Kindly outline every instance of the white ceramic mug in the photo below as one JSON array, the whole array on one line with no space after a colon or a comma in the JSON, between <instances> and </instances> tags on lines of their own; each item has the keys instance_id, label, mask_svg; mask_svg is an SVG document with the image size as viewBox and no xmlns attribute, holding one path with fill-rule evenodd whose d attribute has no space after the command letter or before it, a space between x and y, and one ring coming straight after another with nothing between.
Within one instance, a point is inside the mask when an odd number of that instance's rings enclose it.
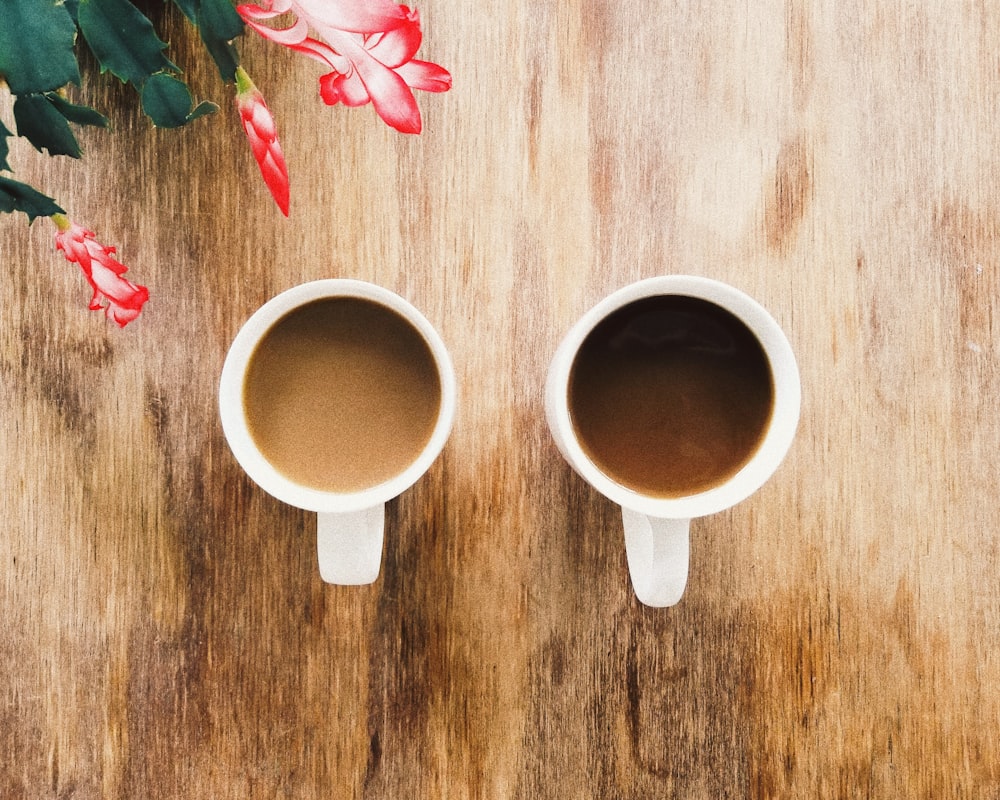
<instances>
[{"instance_id":1,"label":"white ceramic mug","mask_svg":"<svg viewBox=\"0 0 1000 800\"><path fill-rule=\"evenodd\" d=\"M558 347L548 371L545 405L548 422L557 446L573 469L599 492L621 506L628 566L636 597L646 605L663 607L676 604L684 593L690 564L690 519L722 511L750 496L774 473L792 443L800 414L801 390L797 363L787 338L772 316L757 302L732 286L708 278L680 275L654 277L626 286L603 299L579 319ZM756 337L770 366L773 383L772 415L757 449L735 475L709 488L685 496L664 498L640 493L612 479L586 454L573 427L568 402L570 376L577 353L590 332L612 313L640 299L664 295L687 296L708 301L736 316ZM620 414L629 414L629 408L621 408Z\"/></svg>"},{"instance_id":2,"label":"white ceramic mug","mask_svg":"<svg viewBox=\"0 0 1000 800\"><path fill-rule=\"evenodd\" d=\"M317 513L317 539L320 574L325 582L346 585L361 585L375 582L380 571L384 535L385 503L413 485L435 461L449 436L456 410L456 382L452 363L443 341L429 321L408 301L383 287L353 279L325 279L302 284L282 292L260 307L239 330L224 361L219 390L220 415L225 436L239 464L258 485L282 502ZM432 354L440 378L441 398L435 426L425 447L403 471L377 485L349 493L325 491L298 484L278 471L261 453L250 434L243 401L244 382L250 359L257 345L274 324L295 309L318 300L340 297L362 298L379 304L402 316L421 334Z\"/></svg>"}]
</instances>

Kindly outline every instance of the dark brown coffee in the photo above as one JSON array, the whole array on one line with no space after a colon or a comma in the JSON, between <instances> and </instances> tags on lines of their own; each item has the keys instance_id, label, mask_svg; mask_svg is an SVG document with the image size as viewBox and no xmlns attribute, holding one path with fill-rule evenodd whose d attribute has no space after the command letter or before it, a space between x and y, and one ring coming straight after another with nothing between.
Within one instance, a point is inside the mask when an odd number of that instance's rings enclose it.
<instances>
[{"instance_id":1,"label":"dark brown coffee","mask_svg":"<svg viewBox=\"0 0 1000 800\"><path fill-rule=\"evenodd\" d=\"M584 451L609 478L624 486L647 495L668 498L693 494L723 483L745 465L760 445L773 411L774 387L769 362L757 338L736 316L711 302L686 296L668 295L640 299L609 315L585 338L571 369L568 391L570 417Z\"/></svg>"},{"instance_id":2,"label":"dark brown coffee","mask_svg":"<svg viewBox=\"0 0 1000 800\"><path fill-rule=\"evenodd\" d=\"M339 297L314 301L288 313L267 331L250 358L243 389L244 408L251 436L266 459L282 474L301 485L332 492L351 492L370 488L404 471L427 445L435 426L441 403L441 383L435 360L426 341L410 322L391 309L363 298Z\"/></svg>"}]
</instances>

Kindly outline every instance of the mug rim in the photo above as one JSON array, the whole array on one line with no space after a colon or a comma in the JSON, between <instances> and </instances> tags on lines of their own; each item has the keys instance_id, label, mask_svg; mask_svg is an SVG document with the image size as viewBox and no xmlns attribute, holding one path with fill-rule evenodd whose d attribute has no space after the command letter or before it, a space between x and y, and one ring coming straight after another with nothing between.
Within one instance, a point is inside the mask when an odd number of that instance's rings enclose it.
<instances>
[{"instance_id":1,"label":"mug rim","mask_svg":"<svg viewBox=\"0 0 1000 800\"><path fill-rule=\"evenodd\" d=\"M724 510L747 498L767 481L782 461L793 441L801 409L801 384L797 363L788 338L771 314L757 301L732 285L702 276L673 274L647 278L624 286L604 297L576 321L560 343L550 365L545 394L546 415L559 449L576 472L602 494L623 507L654 517L682 519L704 516ZM619 483L602 470L584 451L573 428L568 405L569 377L579 349L592 330L613 312L639 300L662 295L687 296L708 301L736 316L758 340L768 361L774 384L774 405L764 438L748 461L730 478L708 489L677 497L660 497L643 493Z\"/></svg>"},{"instance_id":2,"label":"mug rim","mask_svg":"<svg viewBox=\"0 0 1000 800\"><path fill-rule=\"evenodd\" d=\"M309 511L333 513L348 513L380 505L397 496L414 484L430 467L442 450L451 432L457 403L456 378L450 355L439 333L419 310L400 295L382 286L362 280L346 278L325 278L298 284L275 295L254 311L240 328L229 347L219 379L219 412L225 437L238 463L255 483L278 500ZM441 386L441 399L434 427L426 445L406 469L379 484L354 492L333 492L299 484L278 471L262 454L249 433L243 401L243 387L250 358L264 335L283 317L294 310L314 301L340 297L367 299L398 313L412 325L428 345L434 360Z\"/></svg>"}]
</instances>

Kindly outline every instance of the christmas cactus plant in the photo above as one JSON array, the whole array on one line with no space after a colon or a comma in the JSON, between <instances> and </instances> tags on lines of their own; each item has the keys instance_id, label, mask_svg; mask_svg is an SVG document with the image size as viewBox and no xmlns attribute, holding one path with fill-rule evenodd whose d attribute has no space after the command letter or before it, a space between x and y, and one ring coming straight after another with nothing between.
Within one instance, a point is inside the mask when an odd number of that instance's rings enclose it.
<instances>
[{"instance_id":1,"label":"christmas cactus plant","mask_svg":"<svg viewBox=\"0 0 1000 800\"><path fill-rule=\"evenodd\" d=\"M89 307L100 310L122 327L138 317L149 296L148 289L125 278L126 267L114 257L115 249L99 243L93 232L73 221L53 196L13 177L8 139L23 136L41 154L81 158L74 126L108 127L108 118L96 108L70 101L67 87L83 83L78 56L87 47L104 75L108 74L135 89L135 98L153 126L178 129L219 109L215 102L194 100L181 69L167 57L168 47L140 6L126 0L3 0L0 15L0 80L12 97L12 120L0 120L0 212L23 212L31 222L40 216L50 218L55 226L55 247L80 267L93 292ZM289 178L274 119L260 91L240 63L238 41L247 26L265 38L323 64L318 93L327 105L361 106L370 103L384 122L404 133L420 133L422 122L412 90L443 92L451 88L451 75L439 65L414 58L423 38L417 12L390 0L263 0L235 7L230 0L172 0L195 30L218 71L222 85L231 87L242 127L266 185L283 215L289 213Z\"/></svg>"}]
</instances>

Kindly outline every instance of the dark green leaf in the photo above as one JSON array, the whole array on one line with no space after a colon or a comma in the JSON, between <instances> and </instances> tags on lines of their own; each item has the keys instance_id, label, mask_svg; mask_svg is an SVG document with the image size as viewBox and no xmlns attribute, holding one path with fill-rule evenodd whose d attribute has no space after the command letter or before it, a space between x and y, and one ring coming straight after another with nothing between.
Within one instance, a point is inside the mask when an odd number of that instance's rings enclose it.
<instances>
[{"instance_id":1,"label":"dark green leaf","mask_svg":"<svg viewBox=\"0 0 1000 800\"><path fill-rule=\"evenodd\" d=\"M242 18L229 0L201 0L198 22L200 26L209 28L215 36L222 40L231 41L244 32L244 24Z\"/></svg>"},{"instance_id":2,"label":"dark green leaf","mask_svg":"<svg viewBox=\"0 0 1000 800\"><path fill-rule=\"evenodd\" d=\"M150 75L165 70L179 71L162 53L166 45L156 34L151 22L128 0L79 0L78 21L81 32L101 65L102 71L110 71L120 79L141 87Z\"/></svg>"},{"instance_id":3,"label":"dark green leaf","mask_svg":"<svg viewBox=\"0 0 1000 800\"><path fill-rule=\"evenodd\" d=\"M75 23L78 17L78 9L80 0L64 0L64 5Z\"/></svg>"},{"instance_id":4,"label":"dark green leaf","mask_svg":"<svg viewBox=\"0 0 1000 800\"><path fill-rule=\"evenodd\" d=\"M218 110L216 105L206 102L201 103L192 111L192 97L184 82L167 73L160 73L150 77L143 86L141 98L143 110L156 126L163 128L174 128L179 127L196 118Z\"/></svg>"},{"instance_id":5,"label":"dark green leaf","mask_svg":"<svg viewBox=\"0 0 1000 800\"><path fill-rule=\"evenodd\" d=\"M65 117L55 108L46 95L40 94L18 95L14 103L13 109L18 135L26 138L40 151L47 149L51 155L68 155L79 159L81 151Z\"/></svg>"},{"instance_id":6,"label":"dark green leaf","mask_svg":"<svg viewBox=\"0 0 1000 800\"><path fill-rule=\"evenodd\" d=\"M71 82L79 84L80 76L73 48L77 29L66 7L55 0L2 0L3 9L0 13L0 74L6 81L13 94L33 93L54 90Z\"/></svg>"},{"instance_id":7,"label":"dark green leaf","mask_svg":"<svg viewBox=\"0 0 1000 800\"><path fill-rule=\"evenodd\" d=\"M215 113L219 110L219 106L211 101L201 101L190 113L187 118L187 122L190 122L200 117Z\"/></svg>"},{"instance_id":8,"label":"dark green leaf","mask_svg":"<svg viewBox=\"0 0 1000 800\"><path fill-rule=\"evenodd\" d=\"M53 199L39 192L28 185L5 177L0 176L0 211L4 212L21 211L29 217L29 223L39 216L51 216L58 213L66 213L63 209L57 205Z\"/></svg>"},{"instance_id":9,"label":"dark green leaf","mask_svg":"<svg viewBox=\"0 0 1000 800\"><path fill-rule=\"evenodd\" d=\"M232 81L239 63L238 54L231 41L243 33L244 28L243 21L229 0L201 0L201 6L198 15L198 26L203 43L215 62L224 81Z\"/></svg>"},{"instance_id":10,"label":"dark green leaf","mask_svg":"<svg viewBox=\"0 0 1000 800\"><path fill-rule=\"evenodd\" d=\"M228 41L211 38L210 32L207 28L199 27L204 45L213 59L224 82L232 82L239 63L238 53L233 44Z\"/></svg>"},{"instance_id":11,"label":"dark green leaf","mask_svg":"<svg viewBox=\"0 0 1000 800\"><path fill-rule=\"evenodd\" d=\"M142 91L142 105L144 113L159 127L168 128L180 127L185 124L192 102L192 98L186 85L181 81L166 73L160 73L149 78L144 85Z\"/></svg>"},{"instance_id":12,"label":"dark green leaf","mask_svg":"<svg viewBox=\"0 0 1000 800\"><path fill-rule=\"evenodd\" d=\"M91 107L83 105L78 105L71 103L61 96L50 92L46 96L59 113L67 120L76 124L98 127L108 127L109 122L106 117Z\"/></svg>"},{"instance_id":13,"label":"dark green leaf","mask_svg":"<svg viewBox=\"0 0 1000 800\"><path fill-rule=\"evenodd\" d=\"M14 134L0 121L0 170L5 170L10 171L11 169L7 160L9 153L9 146L7 139Z\"/></svg>"},{"instance_id":14,"label":"dark green leaf","mask_svg":"<svg viewBox=\"0 0 1000 800\"><path fill-rule=\"evenodd\" d=\"M197 24L197 19L199 7L200 5L199 0L174 0L174 3L191 22Z\"/></svg>"}]
</instances>

